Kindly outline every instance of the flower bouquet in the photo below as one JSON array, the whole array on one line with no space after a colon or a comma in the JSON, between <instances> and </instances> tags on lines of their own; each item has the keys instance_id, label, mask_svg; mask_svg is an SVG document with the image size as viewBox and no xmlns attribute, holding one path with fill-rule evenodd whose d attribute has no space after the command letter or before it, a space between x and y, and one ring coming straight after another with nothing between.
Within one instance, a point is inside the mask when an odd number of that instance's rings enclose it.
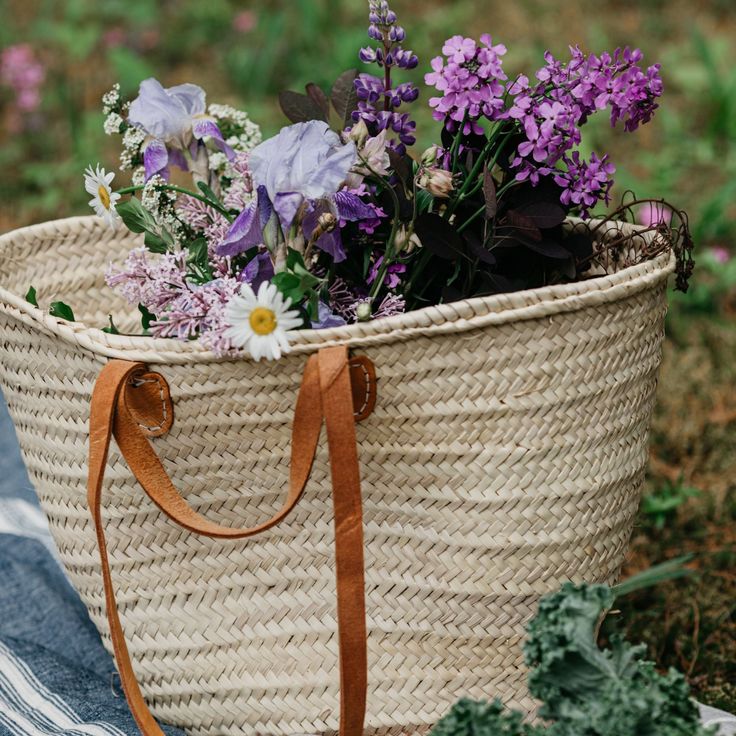
<instances>
[{"instance_id":1,"label":"flower bouquet","mask_svg":"<svg viewBox=\"0 0 736 736\"><path fill-rule=\"evenodd\" d=\"M548 52L533 78L507 75L502 64L506 48L484 33L479 42L457 35L447 40L425 76L433 117L439 122L438 142L416 158L407 153L416 136L410 109L428 94L399 76L420 62L404 45L406 33L386 1L370 1L369 45L359 51L360 62L376 67L381 76L350 70L340 75L329 95L312 83L303 94L284 92L279 101L293 124L265 142L245 111L206 102L205 91L191 83L165 88L153 78L142 82L138 97L128 104L115 88L104 97L105 132L122 135L121 169L132 170L133 185L114 192L111 175L99 167L86 171L85 182L95 211L113 226L120 218L133 233L144 233L144 243L108 269L106 282L142 311L143 329L155 336L197 340L221 356L244 350L254 358L279 358L288 348L290 330L331 327L382 318L436 304L583 279L600 271L592 234L563 227L569 213L585 218L600 201L608 203L615 169L607 154L581 156L581 129L592 115L604 113L630 133L651 119L663 90L659 65L641 66L642 52L628 48L595 56L571 47L569 59L558 59ZM189 175L187 185L171 184L174 169Z\"/></svg>"},{"instance_id":2,"label":"flower bouquet","mask_svg":"<svg viewBox=\"0 0 736 736\"><path fill-rule=\"evenodd\" d=\"M548 54L533 78L507 75L503 45L452 36L425 76L430 98L400 76L420 64L387 2L370 0L370 39L359 58L380 73L343 72L328 93L313 85L279 98L292 124L267 141L244 111L207 102L204 91L191 83L168 88L149 78L129 104L115 88L103 98L106 132L122 136L121 166L133 174L130 186L113 189L113 174L97 166L86 171L86 186L97 214L37 225L0 236L0 382L62 559L116 661L130 706L145 736L162 736L152 714L193 734L425 734L459 697L495 697L532 714L520 642L541 597L571 579L611 583L622 565L638 505L664 331L667 279L675 269L683 289L692 268L686 218L664 202L646 202L647 225L631 223L641 206L633 199L606 220L591 217L594 206L610 198L613 166L606 155L581 155L581 127L599 111L631 132L653 115L662 89L658 66L643 68L639 50L588 56L575 46L565 61ZM438 141L421 155L411 154L416 128L409 111L421 103L432 106Z\"/></svg>"}]
</instances>

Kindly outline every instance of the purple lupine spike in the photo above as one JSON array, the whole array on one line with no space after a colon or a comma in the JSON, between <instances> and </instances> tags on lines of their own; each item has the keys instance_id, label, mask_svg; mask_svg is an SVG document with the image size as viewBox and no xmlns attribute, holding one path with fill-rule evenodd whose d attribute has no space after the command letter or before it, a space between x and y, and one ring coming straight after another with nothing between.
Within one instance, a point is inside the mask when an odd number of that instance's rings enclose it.
<instances>
[{"instance_id":1,"label":"purple lupine spike","mask_svg":"<svg viewBox=\"0 0 736 736\"><path fill-rule=\"evenodd\" d=\"M369 38L381 43L375 48L367 47L360 50L359 57L363 63L374 63L384 70L384 79L361 73L355 81L359 105L352 115L354 121L364 120L372 136L378 135L382 130L392 130L400 133L398 140L389 141L390 147L402 154L406 146L414 143L415 139L410 131L414 126L409 126L397 111L402 104L409 104L417 99L420 90L410 83L404 83L393 89L391 83L391 71L394 67L409 69L417 67L418 59L413 52L403 49L400 44L406 39L405 29L397 24L397 17L385 0L369 0Z\"/></svg>"}]
</instances>

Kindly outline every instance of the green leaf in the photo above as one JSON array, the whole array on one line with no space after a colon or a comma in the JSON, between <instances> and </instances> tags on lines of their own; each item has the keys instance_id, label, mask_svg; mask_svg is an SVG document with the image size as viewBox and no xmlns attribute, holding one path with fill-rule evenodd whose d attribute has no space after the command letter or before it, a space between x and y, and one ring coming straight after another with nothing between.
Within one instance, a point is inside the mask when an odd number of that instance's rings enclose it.
<instances>
[{"instance_id":1,"label":"green leaf","mask_svg":"<svg viewBox=\"0 0 736 736\"><path fill-rule=\"evenodd\" d=\"M298 276L288 272L281 272L272 277L272 284L273 282L285 298L290 298L293 304L297 304L301 302L304 295L304 291L302 287L301 280Z\"/></svg>"},{"instance_id":2,"label":"green leaf","mask_svg":"<svg viewBox=\"0 0 736 736\"><path fill-rule=\"evenodd\" d=\"M297 266L301 266L305 271L306 269L305 264L302 255L296 250L289 247L287 251L286 264L286 270L294 271Z\"/></svg>"},{"instance_id":3,"label":"green leaf","mask_svg":"<svg viewBox=\"0 0 736 736\"><path fill-rule=\"evenodd\" d=\"M76 321L73 311L68 305L60 301L51 302L49 309L49 315L59 318L63 320L72 322Z\"/></svg>"},{"instance_id":4,"label":"green leaf","mask_svg":"<svg viewBox=\"0 0 736 736\"><path fill-rule=\"evenodd\" d=\"M150 327L151 322L156 320L156 315L150 312L145 305L139 303L138 309L141 314L141 324L145 335L149 333Z\"/></svg>"},{"instance_id":5,"label":"green leaf","mask_svg":"<svg viewBox=\"0 0 736 736\"><path fill-rule=\"evenodd\" d=\"M146 231L144 237L144 244L151 253L162 254L167 253L168 247L164 240L156 234Z\"/></svg>"},{"instance_id":6,"label":"green leaf","mask_svg":"<svg viewBox=\"0 0 736 736\"><path fill-rule=\"evenodd\" d=\"M203 193L208 200L220 207L222 207L222 203L211 187L204 182L199 181L197 184L198 189Z\"/></svg>"},{"instance_id":7,"label":"green leaf","mask_svg":"<svg viewBox=\"0 0 736 736\"><path fill-rule=\"evenodd\" d=\"M102 332L109 334L113 334L117 335L121 333L118 330L113 321L111 313L108 317L109 321L109 325L103 328L102 327Z\"/></svg>"},{"instance_id":8,"label":"green leaf","mask_svg":"<svg viewBox=\"0 0 736 736\"><path fill-rule=\"evenodd\" d=\"M30 286L26 294L25 299L27 302L36 307L39 307L36 290L33 286Z\"/></svg>"},{"instance_id":9,"label":"green leaf","mask_svg":"<svg viewBox=\"0 0 736 736\"><path fill-rule=\"evenodd\" d=\"M134 233L142 233L151 229L151 225L155 223L150 213L144 209L140 201L134 197L116 205L116 209L127 228Z\"/></svg>"}]
</instances>

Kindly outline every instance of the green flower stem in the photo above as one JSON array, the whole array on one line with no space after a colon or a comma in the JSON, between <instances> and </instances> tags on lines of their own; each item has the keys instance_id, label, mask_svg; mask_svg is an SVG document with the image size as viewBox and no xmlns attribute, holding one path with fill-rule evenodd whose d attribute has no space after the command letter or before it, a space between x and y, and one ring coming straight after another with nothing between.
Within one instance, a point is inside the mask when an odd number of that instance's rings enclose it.
<instances>
[{"instance_id":1,"label":"green flower stem","mask_svg":"<svg viewBox=\"0 0 736 736\"><path fill-rule=\"evenodd\" d=\"M230 222L234 221L232 215L221 205L199 194L177 186L168 184L158 185L158 187L162 189L188 195L210 206L221 214ZM118 189L117 194L131 194L144 189L146 185L138 185Z\"/></svg>"}]
</instances>

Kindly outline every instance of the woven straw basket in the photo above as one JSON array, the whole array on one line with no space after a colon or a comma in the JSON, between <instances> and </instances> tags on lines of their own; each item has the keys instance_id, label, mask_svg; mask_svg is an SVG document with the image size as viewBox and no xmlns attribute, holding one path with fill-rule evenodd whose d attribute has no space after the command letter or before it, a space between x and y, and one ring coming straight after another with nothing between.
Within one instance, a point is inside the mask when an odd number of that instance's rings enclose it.
<instances>
[{"instance_id":1,"label":"woven straw basket","mask_svg":"<svg viewBox=\"0 0 736 736\"><path fill-rule=\"evenodd\" d=\"M532 713L521 649L525 627L541 596L567 580L614 581L623 561L638 504L663 337L666 282L675 258L670 254L588 281L441 305L369 323L297 333L292 352L278 363L217 359L196 343L108 334L99 330L112 311L120 328L134 330L134 317L102 280L106 264L139 243L132 235L111 232L95 218L73 218L22 229L0 237L0 292L1 382L26 460L64 564L108 647L110 642L96 541L85 493L91 390L109 357L142 362L164 375L170 385L176 419L170 433L152 443L178 490L197 511L227 526L253 524L278 510L287 483L291 418L307 355L327 345L344 344L373 360L379 380L375 412L356 428L362 486L368 666L367 734L425 734L459 696L496 697ZM333 515L326 447L322 441L304 497L283 523L256 537L232 542L197 536L169 521L142 491L113 443L104 490L103 512L118 606L136 675L154 715L193 734L333 734L337 730L339 691ZM25 302L23 295L32 283L43 305L58 298L72 305L80 322L63 322Z\"/></svg>"}]
</instances>

